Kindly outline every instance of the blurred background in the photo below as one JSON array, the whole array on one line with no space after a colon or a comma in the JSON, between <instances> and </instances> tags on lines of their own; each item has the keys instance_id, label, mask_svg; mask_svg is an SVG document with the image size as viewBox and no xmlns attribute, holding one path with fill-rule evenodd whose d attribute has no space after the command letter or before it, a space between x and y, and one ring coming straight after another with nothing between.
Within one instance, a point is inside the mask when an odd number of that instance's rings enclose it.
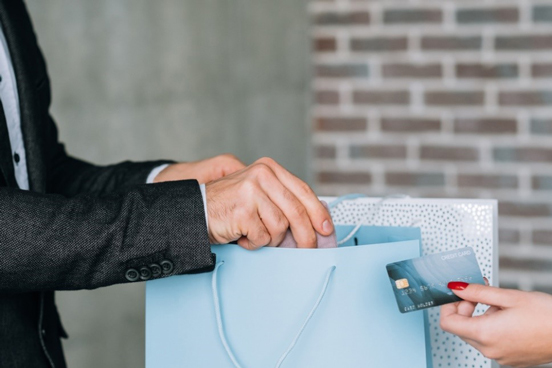
<instances>
[{"instance_id":1,"label":"blurred background","mask_svg":"<svg viewBox=\"0 0 552 368\"><path fill-rule=\"evenodd\" d=\"M261 156L272 156L315 187L321 196L359 192L377 196L396 193L427 197L467 197L500 199L501 285L552 293L552 5L549 1L471 0L235 0L231 2L216 0L95 0L26 0L47 59L53 88L53 113L69 153L97 163L162 158L193 160L231 151L248 164ZM134 284L87 291L58 293L58 301L70 339L64 342L68 360L74 368L144 366L144 304L143 285Z\"/></svg>"}]
</instances>

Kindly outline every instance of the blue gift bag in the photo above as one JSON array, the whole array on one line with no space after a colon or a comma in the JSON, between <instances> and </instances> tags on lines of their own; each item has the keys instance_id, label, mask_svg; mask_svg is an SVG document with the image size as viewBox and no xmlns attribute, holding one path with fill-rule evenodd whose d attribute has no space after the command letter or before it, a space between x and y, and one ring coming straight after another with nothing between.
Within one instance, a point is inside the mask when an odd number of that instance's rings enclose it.
<instances>
[{"instance_id":1,"label":"blue gift bag","mask_svg":"<svg viewBox=\"0 0 552 368\"><path fill-rule=\"evenodd\" d=\"M424 318L422 313L401 314L398 310L385 268L386 264L420 255L420 230L415 228L381 227L362 226L342 247L334 249L296 249L264 248L254 251L247 251L236 245L219 245L211 247L218 257L215 272L177 276L148 282L146 288L146 368L165 367L237 367L248 368L283 367L426 367ZM353 227L337 226L338 239L343 239Z\"/></svg>"}]
</instances>

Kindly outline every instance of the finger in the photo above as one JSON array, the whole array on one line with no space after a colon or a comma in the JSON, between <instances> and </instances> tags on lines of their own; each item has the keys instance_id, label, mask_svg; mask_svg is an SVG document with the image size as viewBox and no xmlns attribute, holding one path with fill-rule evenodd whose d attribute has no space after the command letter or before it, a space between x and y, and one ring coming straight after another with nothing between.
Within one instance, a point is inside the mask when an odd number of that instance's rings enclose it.
<instances>
[{"instance_id":1,"label":"finger","mask_svg":"<svg viewBox=\"0 0 552 368\"><path fill-rule=\"evenodd\" d=\"M507 308L516 305L519 298L519 291L515 290L505 289L477 284L468 284L462 283L466 285L464 290L454 289L452 290L456 295L463 299L468 301Z\"/></svg>"},{"instance_id":2,"label":"finger","mask_svg":"<svg viewBox=\"0 0 552 368\"><path fill-rule=\"evenodd\" d=\"M222 160L221 168L222 170L222 176L226 176L240 170L244 169L247 166L235 156L231 154L226 154L219 156Z\"/></svg>"},{"instance_id":3,"label":"finger","mask_svg":"<svg viewBox=\"0 0 552 368\"><path fill-rule=\"evenodd\" d=\"M483 347L483 346L479 341L475 340L474 340L467 338L460 337L463 341L467 343L479 351L481 351Z\"/></svg>"},{"instance_id":4,"label":"finger","mask_svg":"<svg viewBox=\"0 0 552 368\"><path fill-rule=\"evenodd\" d=\"M307 210L299 200L295 196L295 195L284 186L275 175L271 168L266 165L259 165L257 170L260 170L259 178L262 183L261 186L268 197L281 211L287 219L290 228L297 243L299 248L315 248L317 244L316 234L308 214Z\"/></svg>"},{"instance_id":5,"label":"finger","mask_svg":"<svg viewBox=\"0 0 552 368\"><path fill-rule=\"evenodd\" d=\"M274 247L279 245L283 240L289 227L289 223L282 211L267 197L260 197L258 200L259 206L258 204L260 218L270 235L271 240L268 246Z\"/></svg>"},{"instance_id":6,"label":"finger","mask_svg":"<svg viewBox=\"0 0 552 368\"><path fill-rule=\"evenodd\" d=\"M271 241L270 235L268 231L258 215L257 213L249 218L245 225L241 230L243 236L238 240L238 244L244 248L250 250L254 250L264 246L270 243Z\"/></svg>"},{"instance_id":7,"label":"finger","mask_svg":"<svg viewBox=\"0 0 552 368\"><path fill-rule=\"evenodd\" d=\"M458 309L459 305L449 304L441 306L440 324L441 329L459 336L462 338L467 338L473 340L477 340L479 328L480 319L466 316L458 313Z\"/></svg>"},{"instance_id":8,"label":"finger","mask_svg":"<svg viewBox=\"0 0 552 368\"><path fill-rule=\"evenodd\" d=\"M475 303L467 301L460 301L457 308L458 314L468 317L471 317L476 309L477 303Z\"/></svg>"},{"instance_id":9,"label":"finger","mask_svg":"<svg viewBox=\"0 0 552 368\"><path fill-rule=\"evenodd\" d=\"M257 161L265 164L270 167L281 182L303 205L306 209L312 225L317 232L323 235L330 235L334 230L333 222L329 213L312 190L307 184L285 169L275 161L269 158L263 158Z\"/></svg>"}]
</instances>

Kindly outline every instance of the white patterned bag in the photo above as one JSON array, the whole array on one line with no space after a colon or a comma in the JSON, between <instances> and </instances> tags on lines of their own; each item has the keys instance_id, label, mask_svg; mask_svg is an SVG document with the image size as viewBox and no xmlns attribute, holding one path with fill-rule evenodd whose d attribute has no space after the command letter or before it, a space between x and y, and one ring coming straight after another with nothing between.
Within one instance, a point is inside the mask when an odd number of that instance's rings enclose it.
<instances>
[{"instance_id":1,"label":"white patterned bag","mask_svg":"<svg viewBox=\"0 0 552 368\"><path fill-rule=\"evenodd\" d=\"M360 224L382 226L413 226L421 228L422 242L422 251L424 255L466 247L474 248L483 276L487 277L491 285L498 286L498 229L497 200L459 199L418 199L403 197L368 198L354 195L339 198L325 197L320 198L330 203L334 202L331 211L334 223L338 225L356 225ZM467 367L482 368L498 367L497 364L486 358L459 338L441 330L439 326L439 307L424 311L426 319L426 343L428 367L437 368L444 367L463 368ZM474 314L482 314L487 308L480 305Z\"/></svg>"}]
</instances>

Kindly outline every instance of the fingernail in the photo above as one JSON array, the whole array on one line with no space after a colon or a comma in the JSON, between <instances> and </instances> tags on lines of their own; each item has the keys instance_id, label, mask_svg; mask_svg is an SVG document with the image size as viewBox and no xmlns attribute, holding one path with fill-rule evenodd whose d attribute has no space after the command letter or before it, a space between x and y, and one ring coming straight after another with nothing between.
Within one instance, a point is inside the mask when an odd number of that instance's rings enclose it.
<instances>
[{"instance_id":1,"label":"fingernail","mask_svg":"<svg viewBox=\"0 0 552 368\"><path fill-rule=\"evenodd\" d=\"M324 232L329 234L330 233L332 232L332 228L331 223L327 220L326 219L323 223L322 227Z\"/></svg>"},{"instance_id":2,"label":"fingernail","mask_svg":"<svg viewBox=\"0 0 552 368\"><path fill-rule=\"evenodd\" d=\"M449 282L447 286L449 289L454 290L463 290L467 288L469 284L465 282L461 282L458 281L454 282Z\"/></svg>"}]
</instances>

